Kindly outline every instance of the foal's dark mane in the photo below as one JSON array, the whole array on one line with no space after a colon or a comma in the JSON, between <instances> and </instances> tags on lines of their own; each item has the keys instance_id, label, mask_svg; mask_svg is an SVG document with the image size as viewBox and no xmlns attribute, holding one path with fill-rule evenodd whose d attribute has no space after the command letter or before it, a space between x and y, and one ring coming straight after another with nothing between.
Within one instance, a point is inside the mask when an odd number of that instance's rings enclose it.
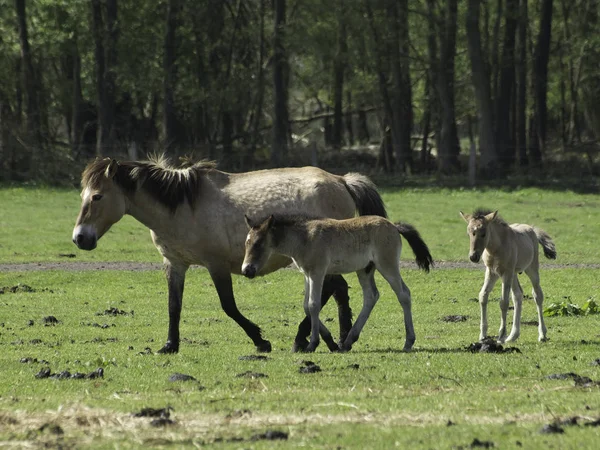
<instances>
[{"instance_id":1,"label":"foal's dark mane","mask_svg":"<svg viewBox=\"0 0 600 450\"><path fill-rule=\"evenodd\" d=\"M476 220L483 220L486 216L495 211L485 208L478 208L472 213L472 218ZM497 215L495 221L499 224L508 225L508 223L499 215Z\"/></svg>"},{"instance_id":2,"label":"foal's dark mane","mask_svg":"<svg viewBox=\"0 0 600 450\"><path fill-rule=\"evenodd\" d=\"M184 168L174 168L164 156L152 157L147 161L124 161L119 163L114 180L126 193L134 193L139 187L173 212L186 201L192 208L200 193L201 175L215 168L217 163L209 161L201 161L191 164L187 161ZM111 161L110 157L93 161L86 167L82 175L82 187L98 185Z\"/></svg>"}]
</instances>

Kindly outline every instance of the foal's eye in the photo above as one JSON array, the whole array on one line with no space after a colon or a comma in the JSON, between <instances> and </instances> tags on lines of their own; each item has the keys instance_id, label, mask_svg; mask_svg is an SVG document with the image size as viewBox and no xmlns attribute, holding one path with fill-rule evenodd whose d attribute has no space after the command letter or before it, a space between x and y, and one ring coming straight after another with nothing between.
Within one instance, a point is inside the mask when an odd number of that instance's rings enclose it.
<instances>
[{"instance_id":1,"label":"foal's eye","mask_svg":"<svg viewBox=\"0 0 600 450\"><path fill-rule=\"evenodd\" d=\"M102 199L103 195L101 194L94 194L92 197L92 201L98 201Z\"/></svg>"}]
</instances>

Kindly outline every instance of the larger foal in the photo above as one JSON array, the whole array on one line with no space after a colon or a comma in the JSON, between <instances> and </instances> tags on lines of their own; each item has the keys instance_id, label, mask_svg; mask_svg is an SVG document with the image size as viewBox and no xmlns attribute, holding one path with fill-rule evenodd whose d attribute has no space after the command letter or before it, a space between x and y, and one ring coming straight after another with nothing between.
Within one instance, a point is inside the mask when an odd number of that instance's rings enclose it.
<instances>
[{"instance_id":1,"label":"larger foal","mask_svg":"<svg viewBox=\"0 0 600 450\"><path fill-rule=\"evenodd\" d=\"M502 277L502 296L500 302L501 320L498 342L515 341L519 336L523 294L518 278L519 273L525 272L530 279L533 287L532 292L537 306L539 341L545 341L547 330L544 323L542 306L544 298L540 284L538 243L542 246L545 256L550 259L556 259L556 251L554 243L548 234L539 228L524 224L509 224L499 217L496 211L478 209L472 214L464 214L461 210L460 214L467 223L467 233L470 239L469 259L473 262L483 261L486 267L485 280L479 295L479 299L481 314L480 341L487 337L487 304L489 295L498 279ZM514 318L510 335L506 336L506 321L509 302L509 294L511 290L514 307Z\"/></svg>"},{"instance_id":2,"label":"larger foal","mask_svg":"<svg viewBox=\"0 0 600 450\"><path fill-rule=\"evenodd\" d=\"M302 216L289 216L271 215L265 220L256 222L246 217L246 221L250 229L246 241L246 252L242 268L242 274L252 279L273 253L290 257L305 275L305 292L304 307L306 316L311 318L312 332L306 352L313 352L319 344L319 332L331 351L339 350L326 326L319 319L323 282L326 275L356 272L363 291L363 307L348 335L338 348L343 351L349 351L357 339L379 297L379 293L375 284L375 270L379 271L393 289L403 309L406 336L404 350L409 351L416 340L412 320L410 291L400 276L399 263L402 246L401 235L407 240L416 256L418 267L428 271L433 262L427 246L415 228L410 225L401 223L395 224L384 218L375 216L366 216L343 220L310 218Z\"/></svg>"}]
</instances>

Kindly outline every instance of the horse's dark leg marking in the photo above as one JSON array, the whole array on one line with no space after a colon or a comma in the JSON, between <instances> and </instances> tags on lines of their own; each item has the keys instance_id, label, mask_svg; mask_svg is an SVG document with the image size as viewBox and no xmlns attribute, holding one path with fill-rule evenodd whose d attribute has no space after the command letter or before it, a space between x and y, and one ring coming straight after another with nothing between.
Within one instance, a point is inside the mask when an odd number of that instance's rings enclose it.
<instances>
[{"instance_id":1,"label":"horse's dark leg marking","mask_svg":"<svg viewBox=\"0 0 600 450\"><path fill-rule=\"evenodd\" d=\"M326 305L330 297L333 296L338 306L338 315L340 327L340 338L339 342L344 342L352 326L352 312L349 304L348 285L344 278L340 275L327 275L324 280L321 299L322 308ZM299 325L297 334L292 349L293 352L304 351L308 344L307 338L311 332L311 324L310 317L305 317Z\"/></svg>"},{"instance_id":2,"label":"horse's dark leg marking","mask_svg":"<svg viewBox=\"0 0 600 450\"><path fill-rule=\"evenodd\" d=\"M180 338L179 331L179 325L182 307L182 302L185 278L187 267L177 267L167 264L165 270L168 287L168 300L169 322L168 335L166 344L157 352L162 354L177 353L179 349Z\"/></svg>"},{"instance_id":3,"label":"horse's dark leg marking","mask_svg":"<svg viewBox=\"0 0 600 450\"><path fill-rule=\"evenodd\" d=\"M216 271L208 269L218 294L222 308L226 314L240 325L253 342L258 352L270 352L272 348L270 342L262 338L261 329L255 324L246 318L238 309L234 298L231 275L228 271Z\"/></svg>"}]
</instances>

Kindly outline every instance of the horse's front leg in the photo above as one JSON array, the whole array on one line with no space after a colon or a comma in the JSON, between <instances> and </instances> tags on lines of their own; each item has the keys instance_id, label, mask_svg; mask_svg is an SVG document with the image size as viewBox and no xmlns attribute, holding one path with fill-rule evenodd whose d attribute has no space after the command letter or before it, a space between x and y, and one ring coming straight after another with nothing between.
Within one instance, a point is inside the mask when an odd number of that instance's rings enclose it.
<instances>
[{"instance_id":1,"label":"horse's front leg","mask_svg":"<svg viewBox=\"0 0 600 450\"><path fill-rule=\"evenodd\" d=\"M512 286L514 273L511 271L507 271L502 277L502 292L500 300L501 319L498 337L498 342L503 343L505 342L507 337L506 328L507 315L509 304L510 293Z\"/></svg>"},{"instance_id":2,"label":"horse's front leg","mask_svg":"<svg viewBox=\"0 0 600 450\"><path fill-rule=\"evenodd\" d=\"M511 291L514 308L513 323L511 331L506 341L514 341L518 339L520 335L520 325L522 312L522 308L523 292L520 284L516 273L513 278L512 287Z\"/></svg>"},{"instance_id":3,"label":"horse's front leg","mask_svg":"<svg viewBox=\"0 0 600 450\"><path fill-rule=\"evenodd\" d=\"M333 339L330 332L320 320L319 315L321 308L321 296L323 285L324 275L316 274L307 274L304 276L308 277L309 292L308 301L305 305L305 314L311 318L311 337L308 345L306 349L307 352L314 352L319 343L319 334L322 334L330 350L334 351L338 348Z\"/></svg>"},{"instance_id":4,"label":"horse's front leg","mask_svg":"<svg viewBox=\"0 0 600 450\"><path fill-rule=\"evenodd\" d=\"M488 268L486 268L484 283L479 294L480 314L481 315L480 332L479 340L482 341L487 337L488 324L487 317L487 306L489 295L499 277Z\"/></svg>"},{"instance_id":5,"label":"horse's front leg","mask_svg":"<svg viewBox=\"0 0 600 450\"><path fill-rule=\"evenodd\" d=\"M226 314L240 325L253 342L258 352L270 352L272 348L270 342L262 338L261 329L255 324L246 318L238 309L235 300L233 291L231 275L228 269L222 268L209 267L209 272L218 294L222 308Z\"/></svg>"},{"instance_id":6,"label":"horse's front leg","mask_svg":"<svg viewBox=\"0 0 600 450\"><path fill-rule=\"evenodd\" d=\"M324 280L321 298L321 309L326 305L332 295L337 303L340 333L340 343L344 342L352 326L352 311L349 304L348 285L344 278L340 275L327 275ZM305 317L299 325L292 349L292 352L305 351L308 344L307 338L311 332L311 323L309 315ZM308 289L305 285L305 296L309 295ZM304 302L308 302L307 297Z\"/></svg>"},{"instance_id":7,"label":"horse's front leg","mask_svg":"<svg viewBox=\"0 0 600 450\"><path fill-rule=\"evenodd\" d=\"M168 335L166 344L157 352L164 354L177 353L179 349L180 337L179 330L179 326L182 307L182 302L185 278L188 267L187 265L175 265L165 259L165 270L168 287L168 300L169 322Z\"/></svg>"}]
</instances>

